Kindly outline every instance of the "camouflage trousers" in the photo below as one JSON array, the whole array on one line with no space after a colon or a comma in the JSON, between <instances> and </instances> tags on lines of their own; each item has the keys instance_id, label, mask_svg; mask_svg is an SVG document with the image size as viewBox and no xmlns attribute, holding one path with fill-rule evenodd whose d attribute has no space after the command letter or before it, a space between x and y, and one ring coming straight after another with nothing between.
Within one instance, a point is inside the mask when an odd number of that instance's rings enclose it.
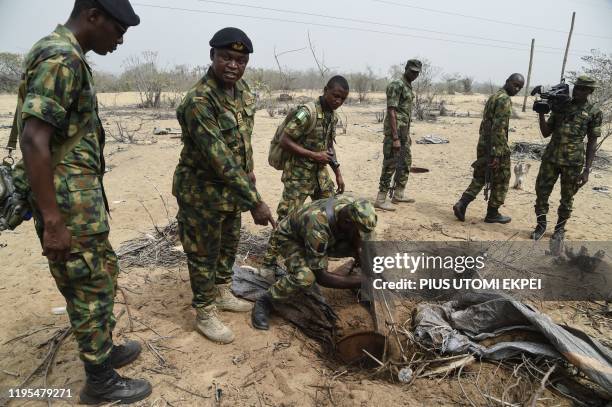
<instances>
[{"instance_id":1,"label":"camouflage trousers","mask_svg":"<svg viewBox=\"0 0 612 407\"><path fill-rule=\"evenodd\" d=\"M316 275L310 267L303 246L292 240L280 235L277 238L279 252L285 259L285 263L287 274L276 281L269 289L272 299L276 301L284 301L288 299L295 293L301 290L309 289L316 281ZM327 255L340 258L353 257L356 255L354 249L344 241L336 243L333 248L329 249Z\"/></svg>"},{"instance_id":2,"label":"camouflage trousers","mask_svg":"<svg viewBox=\"0 0 612 407\"><path fill-rule=\"evenodd\" d=\"M321 171L319 175L314 181L306 180L288 180L284 182L283 194L280 202L277 208L277 219L279 222L287 216L289 212L302 206L308 197L313 201L328 198L334 196L334 184L327 171ZM270 237L267 250L263 260L264 266L272 266L277 264L278 256L278 245L275 239L274 232Z\"/></svg>"},{"instance_id":3,"label":"camouflage trousers","mask_svg":"<svg viewBox=\"0 0 612 407\"><path fill-rule=\"evenodd\" d=\"M116 323L113 311L119 269L117 257L108 240L108 233L79 237L73 237L72 252L67 262L49 262L49 267L59 290L66 300L66 308L71 324L73 333L78 343L81 360L93 364L100 364L108 358L113 348L112 333Z\"/></svg>"},{"instance_id":4,"label":"camouflage trousers","mask_svg":"<svg viewBox=\"0 0 612 407\"><path fill-rule=\"evenodd\" d=\"M491 169L491 178L490 182L491 188L488 205L495 208L501 207L504 203L508 191L511 174L511 162L510 155L500 157L500 163L498 169ZM476 198L481 191L485 184L485 179L487 163L485 157L480 157L471 165L474 168L472 181L464 193L472 197Z\"/></svg>"},{"instance_id":5,"label":"camouflage trousers","mask_svg":"<svg viewBox=\"0 0 612 407\"><path fill-rule=\"evenodd\" d=\"M379 192L387 192L390 188L392 180L395 173L395 178L394 179L397 184L396 186L401 189L405 188L408 181L412 161L410 139L408 136L400 137L401 148L406 150L402 164L399 162L400 154L399 152L394 152L392 146L393 142L391 136L385 136L385 139L383 143L383 161L382 170L379 182ZM400 171L396 173L397 166L400 166Z\"/></svg>"},{"instance_id":6,"label":"camouflage trousers","mask_svg":"<svg viewBox=\"0 0 612 407\"><path fill-rule=\"evenodd\" d=\"M216 285L231 283L232 277L232 270L240 237L241 219L241 212L224 212L202 208L196 208L179 201L178 221L179 235L184 251L187 256L191 287L193 293L192 306L196 308L205 307L213 302L217 294Z\"/></svg>"},{"instance_id":7,"label":"camouflage trousers","mask_svg":"<svg viewBox=\"0 0 612 407\"><path fill-rule=\"evenodd\" d=\"M548 201L557 180L560 176L561 197L558 212L559 217L570 218L573 206L573 198L578 190L577 183L582 170L582 166L562 166L544 159L541 163L535 185L536 197L535 211L536 215L546 215L549 210L549 206Z\"/></svg>"}]
</instances>

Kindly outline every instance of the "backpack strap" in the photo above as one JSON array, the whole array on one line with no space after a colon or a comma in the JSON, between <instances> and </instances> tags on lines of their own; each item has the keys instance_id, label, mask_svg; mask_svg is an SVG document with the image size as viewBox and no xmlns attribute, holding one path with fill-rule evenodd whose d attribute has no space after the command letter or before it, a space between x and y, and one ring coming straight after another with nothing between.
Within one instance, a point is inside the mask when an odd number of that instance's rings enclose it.
<instances>
[{"instance_id":1,"label":"backpack strap","mask_svg":"<svg viewBox=\"0 0 612 407\"><path fill-rule=\"evenodd\" d=\"M335 213L335 209L334 205L336 201L335 197L329 197L326 203L325 210L327 220L331 230L334 235L337 235L337 221Z\"/></svg>"},{"instance_id":2,"label":"backpack strap","mask_svg":"<svg viewBox=\"0 0 612 407\"><path fill-rule=\"evenodd\" d=\"M317 124L318 118L318 114L315 102L311 101L303 105L308 111L309 113L310 120L306 129L305 135L306 134L308 134L312 132L315 128Z\"/></svg>"}]
</instances>

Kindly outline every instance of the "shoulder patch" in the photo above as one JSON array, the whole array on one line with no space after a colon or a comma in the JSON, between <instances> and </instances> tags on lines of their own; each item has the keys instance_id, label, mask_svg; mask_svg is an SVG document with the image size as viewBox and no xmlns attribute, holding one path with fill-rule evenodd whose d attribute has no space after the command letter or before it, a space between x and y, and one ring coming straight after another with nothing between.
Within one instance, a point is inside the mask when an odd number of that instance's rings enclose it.
<instances>
[{"instance_id":1,"label":"shoulder patch","mask_svg":"<svg viewBox=\"0 0 612 407\"><path fill-rule=\"evenodd\" d=\"M310 114L307 109L301 108L296 112L295 116L296 120L297 120L301 123L303 123L309 118Z\"/></svg>"}]
</instances>

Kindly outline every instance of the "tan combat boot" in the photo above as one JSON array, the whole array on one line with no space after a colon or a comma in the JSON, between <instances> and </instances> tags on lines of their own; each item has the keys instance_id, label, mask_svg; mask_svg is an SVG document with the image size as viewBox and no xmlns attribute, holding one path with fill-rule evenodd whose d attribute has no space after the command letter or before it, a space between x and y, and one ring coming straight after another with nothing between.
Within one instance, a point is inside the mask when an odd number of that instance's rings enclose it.
<instances>
[{"instance_id":1,"label":"tan combat boot","mask_svg":"<svg viewBox=\"0 0 612 407\"><path fill-rule=\"evenodd\" d=\"M219 320L216 308L214 304L200 308L196 308L197 317L196 318L196 327L199 332L211 340L223 344L227 344L233 342L234 338L233 332Z\"/></svg>"},{"instance_id":2,"label":"tan combat boot","mask_svg":"<svg viewBox=\"0 0 612 407\"><path fill-rule=\"evenodd\" d=\"M386 203L386 199L387 195L386 192L378 192L378 194L376 200L373 207L388 211L395 211L396 209L394 206L387 202Z\"/></svg>"},{"instance_id":3,"label":"tan combat boot","mask_svg":"<svg viewBox=\"0 0 612 407\"><path fill-rule=\"evenodd\" d=\"M404 197L405 189L399 189L399 188L394 191L393 199L392 197L392 203L396 204L401 203L414 203L415 201L414 199L410 198Z\"/></svg>"},{"instance_id":4,"label":"tan combat boot","mask_svg":"<svg viewBox=\"0 0 612 407\"><path fill-rule=\"evenodd\" d=\"M241 299L235 297L230 288L230 283L226 284L221 284L217 285L218 294L214 302L214 304L218 310L224 311L241 312L246 312L251 311L252 307L251 303Z\"/></svg>"}]
</instances>

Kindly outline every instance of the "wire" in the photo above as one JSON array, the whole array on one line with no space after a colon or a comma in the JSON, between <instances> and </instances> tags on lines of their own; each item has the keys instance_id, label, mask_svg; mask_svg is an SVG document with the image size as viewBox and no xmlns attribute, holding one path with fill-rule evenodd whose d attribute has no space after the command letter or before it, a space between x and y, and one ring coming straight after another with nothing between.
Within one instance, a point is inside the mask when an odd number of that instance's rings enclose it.
<instances>
[{"instance_id":1,"label":"wire","mask_svg":"<svg viewBox=\"0 0 612 407\"><path fill-rule=\"evenodd\" d=\"M337 20L360 23L404 29L415 31L419 31L437 34L475 39L522 46L526 44L522 42L494 39L485 37L462 34L439 31L394 24L344 17L332 16L314 13L266 7L250 5L248 4L214 0L198 0L196 1L221 5L236 6L260 10L271 11L291 14L318 17ZM564 51L566 48L539 45L539 48L541 48ZM587 54L590 52L586 50L575 50L575 52L585 53Z\"/></svg>"},{"instance_id":2,"label":"wire","mask_svg":"<svg viewBox=\"0 0 612 407\"><path fill-rule=\"evenodd\" d=\"M383 3L403 7L417 9L442 14L456 16L478 20L513 26L517 27L528 28L543 31L547 31L567 34L567 31L523 24L515 23L499 20L482 17L463 14L441 10L409 5L387 0L370 0L374 2ZM590 34L574 33L574 35L605 39L612 39L612 37Z\"/></svg>"},{"instance_id":3,"label":"wire","mask_svg":"<svg viewBox=\"0 0 612 407\"><path fill-rule=\"evenodd\" d=\"M402 33L384 31L346 26L328 24L285 19L269 17L256 16L241 14L219 12L204 10L183 8L139 3L131 3L138 6L161 9L188 12L235 17L239 17L258 20L282 22L339 29L373 33L397 36L431 40L444 42L470 45L493 48L520 51L524 52L530 50L527 48L520 48L478 43L466 41L452 40L442 38L438 38ZM561 52L545 51L540 51L540 53L559 55ZM570 53L570 55L581 56L580 54Z\"/></svg>"}]
</instances>

